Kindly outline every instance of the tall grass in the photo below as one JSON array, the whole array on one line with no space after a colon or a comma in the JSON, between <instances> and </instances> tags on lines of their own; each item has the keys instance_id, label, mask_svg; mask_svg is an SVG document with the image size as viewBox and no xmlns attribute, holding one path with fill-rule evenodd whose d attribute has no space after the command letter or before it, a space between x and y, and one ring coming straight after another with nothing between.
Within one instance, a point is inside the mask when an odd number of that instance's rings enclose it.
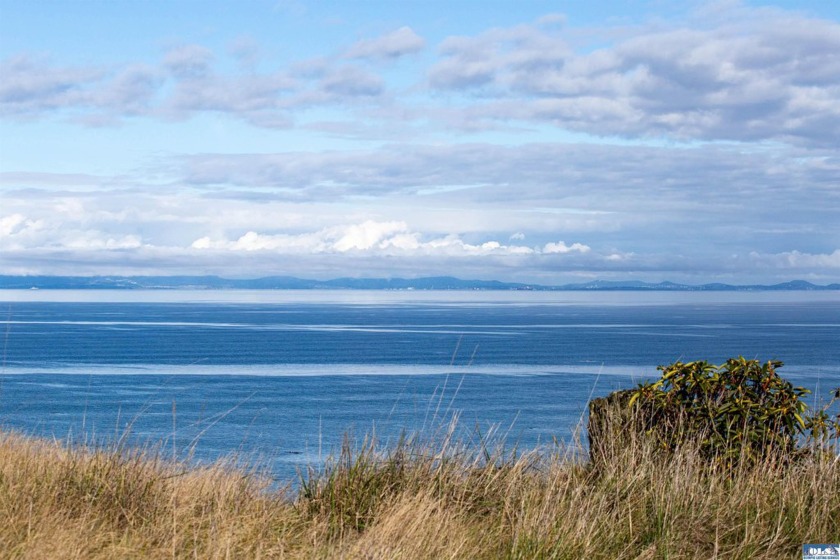
<instances>
[{"instance_id":1,"label":"tall grass","mask_svg":"<svg viewBox=\"0 0 840 560\"><path fill-rule=\"evenodd\" d=\"M595 465L582 458L581 449L550 449L521 454L483 445L458 444L448 436L431 443L409 438L384 450L371 440L355 448L349 443L323 468L302 473L299 483L278 490L262 473L223 463L204 468L169 462L152 452L74 448L5 432L0 434L0 556L7 558L335 558L796 558L803 542L840 542L840 463L835 453L814 454L796 462L765 461L732 471L710 465L696 446L688 445L664 455L649 440L626 433L606 433L609 460Z\"/></svg>"}]
</instances>

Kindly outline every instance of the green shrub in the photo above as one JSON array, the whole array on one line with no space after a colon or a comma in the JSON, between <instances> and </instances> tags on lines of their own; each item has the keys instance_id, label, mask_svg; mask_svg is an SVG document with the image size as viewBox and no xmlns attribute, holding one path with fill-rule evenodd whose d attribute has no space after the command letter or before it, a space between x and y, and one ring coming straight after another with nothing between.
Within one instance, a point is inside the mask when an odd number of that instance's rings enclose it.
<instances>
[{"instance_id":1,"label":"green shrub","mask_svg":"<svg viewBox=\"0 0 840 560\"><path fill-rule=\"evenodd\" d=\"M646 433L654 438L663 449L673 450L690 439L698 441L703 455L711 460L730 466L745 461L749 463L772 455L784 461L793 460L818 444L824 447L833 439L836 443L840 429L840 415L833 421L827 411L840 392L821 410L809 415L803 397L810 392L783 379L776 371L784 364L778 361L761 362L738 357L718 366L702 361L685 363L679 362L657 368L663 375L657 381L640 385L630 393L628 404L634 411L633 415Z\"/></svg>"}]
</instances>

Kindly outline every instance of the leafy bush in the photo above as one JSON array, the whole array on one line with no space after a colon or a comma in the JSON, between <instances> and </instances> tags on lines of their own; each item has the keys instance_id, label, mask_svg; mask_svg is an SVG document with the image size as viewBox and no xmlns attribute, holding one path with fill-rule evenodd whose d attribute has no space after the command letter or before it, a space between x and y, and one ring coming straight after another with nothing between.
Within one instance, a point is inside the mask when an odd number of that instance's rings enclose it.
<instances>
[{"instance_id":1,"label":"leafy bush","mask_svg":"<svg viewBox=\"0 0 840 560\"><path fill-rule=\"evenodd\" d=\"M840 394L840 389L836 391L833 399L819 411L809 415L803 397L810 392L783 379L776 371L784 364L778 361L761 362L738 357L718 366L702 361L685 363L679 362L657 368L663 373L660 380L640 385L629 393L628 405L633 408L636 421L648 435L652 435L663 449L673 450L690 439L698 440L701 451L707 458L730 466L743 461L750 463L771 455L786 461L806 453L809 447L825 446L840 435L840 414L833 420L827 411Z\"/></svg>"}]
</instances>

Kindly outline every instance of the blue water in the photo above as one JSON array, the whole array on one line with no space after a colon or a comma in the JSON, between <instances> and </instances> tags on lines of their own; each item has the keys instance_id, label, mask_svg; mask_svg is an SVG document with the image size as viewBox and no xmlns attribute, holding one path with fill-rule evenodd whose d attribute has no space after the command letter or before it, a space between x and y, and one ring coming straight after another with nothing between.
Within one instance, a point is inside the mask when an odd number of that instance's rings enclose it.
<instances>
[{"instance_id":1,"label":"blue water","mask_svg":"<svg viewBox=\"0 0 840 560\"><path fill-rule=\"evenodd\" d=\"M823 397L840 382L840 294L828 293L486 293L290 292L57 292L1 291L0 299L3 357L0 391L0 425L30 433L75 441L112 442L122 437L132 444L160 445L164 453L206 462L235 452L272 469L279 478L291 477L297 467L319 464L348 435L357 439L374 432L383 442L394 441L402 431L433 433L459 414L459 437L476 439L492 434L522 448L571 440L589 399L655 376L655 365L703 358L717 363L736 355L784 361L783 375Z\"/></svg>"}]
</instances>

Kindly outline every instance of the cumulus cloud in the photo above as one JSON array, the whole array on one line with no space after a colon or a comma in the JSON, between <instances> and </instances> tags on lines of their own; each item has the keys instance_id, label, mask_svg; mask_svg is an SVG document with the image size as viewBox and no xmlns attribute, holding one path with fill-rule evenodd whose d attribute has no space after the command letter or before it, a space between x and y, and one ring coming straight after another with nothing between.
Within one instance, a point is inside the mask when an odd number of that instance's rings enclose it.
<instances>
[{"instance_id":1,"label":"cumulus cloud","mask_svg":"<svg viewBox=\"0 0 840 560\"><path fill-rule=\"evenodd\" d=\"M5 240L12 237L21 235L28 231L40 228L39 222L30 220L25 216L17 213L0 218L0 239Z\"/></svg>"},{"instance_id":2,"label":"cumulus cloud","mask_svg":"<svg viewBox=\"0 0 840 560\"><path fill-rule=\"evenodd\" d=\"M408 229L407 224L403 222L390 222L380 223L369 220L361 224L349 226L343 233L340 239L335 242L334 247L337 251L360 250L366 250L371 248L376 245L382 246L392 237L396 234L408 234Z\"/></svg>"},{"instance_id":3,"label":"cumulus cloud","mask_svg":"<svg viewBox=\"0 0 840 560\"><path fill-rule=\"evenodd\" d=\"M142 246L142 242L140 237L135 235L129 235L116 237L112 237L97 231L87 231L65 238L52 247L57 247L69 249L79 249L88 251L95 250L106 250L135 249Z\"/></svg>"},{"instance_id":4,"label":"cumulus cloud","mask_svg":"<svg viewBox=\"0 0 840 560\"><path fill-rule=\"evenodd\" d=\"M286 128L295 124L291 114L297 110L331 104L342 106L377 97L385 91L386 85L382 78L368 69L356 64L340 63L328 60L316 71L303 74L292 69L256 72L256 46L240 41L233 46L233 56L240 62L240 72L219 73L216 53L201 45L185 45L169 50L157 65L130 62L109 68L61 67L50 65L47 60L21 55L0 62L0 115L18 119L32 119L55 115L69 116L73 122L90 126L117 125L125 118L186 119L203 112L225 113L255 126L270 128Z\"/></svg>"},{"instance_id":5,"label":"cumulus cloud","mask_svg":"<svg viewBox=\"0 0 840 560\"><path fill-rule=\"evenodd\" d=\"M570 246L565 244L562 240L558 242L552 242L545 245L543 249L543 253L550 254L564 254L573 252L586 253L590 251L590 247L579 243L574 243Z\"/></svg>"},{"instance_id":6,"label":"cumulus cloud","mask_svg":"<svg viewBox=\"0 0 840 560\"><path fill-rule=\"evenodd\" d=\"M137 64L128 66L117 73L105 87L95 92L91 99L93 105L108 110L113 114L120 116L134 116L147 114L152 108L160 87L164 83L164 78L158 70L148 65Z\"/></svg>"},{"instance_id":7,"label":"cumulus cloud","mask_svg":"<svg viewBox=\"0 0 840 560\"><path fill-rule=\"evenodd\" d=\"M429 80L434 87L445 89L473 88L488 85L501 85L516 78L530 81L536 79L530 73L538 73L562 67L567 59L573 56L573 51L563 38L548 33L539 26L518 25L511 28L495 28L473 37L465 36L450 37L444 40L438 48L442 58L429 70Z\"/></svg>"},{"instance_id":8,"label":"cumulus cloud","mask_svg":"<svg viewBox=\"0 0 840 560\"><path fill-rule=\"evenodd\" d=\"M400 221L378 222L371 219L361 223L329 227L318 231L293 234L263 234L250 231L234 240L220 239L214 240L207 236L198 239L191 244L192 249L219 249L233 251L267 251L296 254L331 253L367 253L381 255L409 256L413 255L466 256L501 255L527 255L539 253L539 250L519 245L506 245L494 240L477 243L468 243L455 233L440 237L427 239L421 233L410 230L407 223ZM576 249L584 245L575 244Z\"/></svg>"},{"instance_id":9,"label":"cumulus cloud","mask_svg":"<svg viewBox=\"0 0 840 560\"><path fill-rule=\"evenodd\" d=\"M769 273L775 278L824 278L840 268L840 250L824 253L795 250L777 253L753 251L722 257L719 253L695 251L685 254L659 250L656 246L640 250L628 250L640 245L629 237L619 249L614 246L594 233L586 236L587 243L556 240L529 246L511 240L504 242L488 231L466 234L438 232L412 227L404 220L366 219L340 222L340 212L333 217L335 224L318 227L304 215L286 220L291 227L278 228L279 216L264 206L232 204L224 220L212 212L213 205L202 208L200 200L181 200L182 210L173 209L174 198L157 206L128 211L111 209L99 198L90 200L73 199L51 202L41 215L16 212L0 217L0 263L5 271L36 273L193 273L197 270L225 275L236 269L238 275L257 276L282 273L326 278L349 274L367 276L456 274L477 277L550 282L580 274L598 275L603 278L626 278L628 274L641 278L706 281L710 278L730 277L743 280ZM148 237L135 230L138 221L156 234ZM247 226L249 216L254 227L232 234L233 225ZM205 233L186 238L189 231ZM543 237L529 231L528 237Z\"/></svg>"},{"instance_id":10,"label":"cumulus cloud","mask_svg":"<svg viewBox=\"0 0 840 560\"><path fill-rule=\"evenodd\" d=\"M480 88L482 96L473 107L474 118L494 120L526 120L552 123L561 127L595 134L633 136L662 136L682 139L785 140L818 144L837 143L840 126L840 46L840 23L781 12L763 16L758 25L750 17L734 22L692 22L678 26L628 29L615 44L584 52L569 45L566 29L547 28L539 24L491 30L474 36L449 38L440 45L441 60L429 70L429 82L433 88L467 92Z\"/></svg>"},{"instance_id":11,"label":"cumulus cloud","mask_svg":"<svg viewBox=\"0 0 840 560\"><path fill-rule=\"evenodd\" d=\"M104 73L101 69L85 67L58 67L51 65L45 60L21 54L0 62L0 74L3 78L0 82L0 115L30 118L47 112L80 106L87 106L90 102L90 93L102 80Z\"/></svg>"},{"instance_id":12,"label":"cumulus cloud","mask_svg":"<svg viewBox=\"0 0 840 560\"><path fill-rule=\"evenodd\" d=\"M291 94L296 86L296 81L281 73L258 75L232 80L217 76L206 76L179 81L173 92L162 108L166 110L174 110L185 116L202 111L215 111L234 114L246 119L251 119L256 114L267 111L284 111L289 107Z\"/></svg>"},{"instance_id":13,"label":"cumulus cloud","mask_svg":"<svg viewBox=\"0 0 840 560\"><path fill-rule=\"evenodd\" d=\"M840 248L830 253L814 253L801 252L797 250L771 254L765 254L757 252L750 253L750 259L757 263L767 266L782 268L797 269L840 269Z\"/></svg>"},{"instance_id":14,"label":"cumulus cloud","mask_svg":"<svg viewBox=\"0 0 840 560\"><path fill-rule=\"evenodd\" d=\"M44 219L35 219L16 213L0 218L0 245L6 251L23 251L31 249L42 249L99 250L132 249L142 246L141 238L136 235L119 235L94 229L83 229L80 224L65 224L59 221L50 222Z\"/></svg>"},{"instance_id":15,"label":"cumulus cloud","mask_svg":"<svg viewBox=\"0 0 840 560\"><path fill-rule=\"evenodd\" d=\"M352 97L361 96L376 96L384 90L384 83L382 79L368 71L359 67L346 65L331 70L321 81L322 89L329 94L341 97L346 96Z\"/></svg>"},{"instance_id":16,"label":"cumulus cloud","mask_svg":"<svg viewBox=\"0 0 840 560\"><path fill-rule=\"evenodd\" d=\"M420 58L405 73L414 82L411 96L385 96L392 86L385 74L371 71L370 61L397 59L425 48L425 40L407 25L373 39L363 39L335 53L315 53L306 61L291 61L287 67L261 72L255 66L259 45L247 37L236 40L229 49L240 70L226 73L221 55L199 44L185 44L169 50L155 66L131 60L109 68L57 66L21 53L8 59L1 66L0 113L19 118L36 118L63 112L72 112L76 122L97 125L119 122L123 117L186 118L202 112L221 112L259 127L311 126L292 117L299 110L327 105L343 112L346 134L413 129L421 125L441 131L475 131L534 123L593 135L694 140L778 141L811 146L836 146L840 136L840 23L780 10L764 10L732 5L711 17L708 10L679 21L659 21L649 25L587 29L596 46L581 42L579 28L550 15L531 23L495 28L471 35L447 37L436 46L437 58L426 68ZM433 95L424 95L423 82Z\"/></svg>"},{"instance_id":17,"label":"cumulus cloud","mask_svg":"<svg viewBox=\"0 0 840 560\"><path fill-rule=\"evenodd\" d=\"M111 176L91 170L121 167L104 157L69 165L69 151L49 163L58 172L19 168L0 173L2 261L27 270L74 262L117 269L121 262L181 270L223 270L227 266L258 275L264 262L282 271L287 264L333 276L336 269L388 272L390 266L411 274L459 270L480 275L595 273L666 275L705 271L709 274L836 275L838 255L830 241L840 238L840 156L840 23L726 1L679 19L584 29L574 19L551 15L530 22L449 37L431 45L409 26L326 50L313 40L297 60L274 59L278 52L244 35L221 48L189 43L145 57L93 66L64 52L55 60L21 52L0 63L0 116L22 127L36 119L58 119L62 127L117 125L128 119L127 133L148 132L148 120L165 120L183 146L163 140L159 155L146 153ZM247 127L305 129L302 133L263 131L247 136ZM37 160L34 143L29 152L16 145L18 161ZM218 137L187 140L211 128Z\"/></svg>"},{"instance_id":18,"label":"cumulus cloud","mask_svg":"<svg viewBox=\"0 0 840 560\"><path fill-rule=\"evenodd\" d=\"M394 59L421 51L425 46L425 40L406 25L396 30L374 39L362 40L356 43L347 49L345 56L351 58Z\"/></svg>"},{"instance_id":19,"label":"cumulus cloud","mask_svg":"<svg viewBox=\"0 0 840 560\"><path fill-rule=\"evenodd\" d=\"M345 256L373 267L369 259L388 257L478 259L496 272L503 262L526 257L544 265L555 261L560 268L587 266L642 271L697 266L711 272L732 268L799 271L759 263L748 256L752 251L765 256L795 249L803 255L821 254L815 241L840 236L840 197L833 186L840 183L840 161L834 154L781 148L738 152L719 146L684 148L559 144L504 146L477 143L440 146L400 144L377 149L267 154L203 154L161 161L168 172L166 190L132 183L130 178L86 175L1 173L6 251L13 246L27 251L68 246L73 238L82 246L148 251L155 247L181 251L186 256L215 251L221 255L254 254ZM798 264L807 260L796 253L790 257ZM418 268L436 264L416 262ZM730 263L730 254L742 255Z\"/></svg>"},{"instance_id":20,"label":"cumulus cloud","mask_svg":"<svg viewBox=\"0 0 840 560\"><path fill-rule=\"evenodd\" d=\"M238 235L229 236L224 233L204 235L182 245L173 244L175 237L167 236L156 239L145 239L140 234L126 232L133 222L133 216L116 212L87 212L84 219L72 220L63 217L77 214L84 205L78 201L65 201L63 211L49 212L53 219L36 219L17 213L0 217L0 244L3 248L2 261L5 270L22 270L37 273L46 261L54 273L62 262L76 261L81 271L88 267L107 266L110 273L115 273L119 264L110 254L118 254L124 261L121 266L161 266L170 259L185 267L230 267L234 263L241 263L240 273L255 275L264 274L265 266L283 266L305 275L320 267L333 268L333 275L344 273L335 267L393 274L380 269L386 261L396 270L412 274L428 274L450 272L460 269L478 271L481 266L522 266L524 271L557 266L558 257L572 269L578 269L584 264L573 256L588 253L588 247L578 243L570 245L568 252L558 253L552 247L565 246L562 242L550 244L545 249L474 236L470 240L456 233L434 234L413 229L404 221L365 220L313 229L297 228L284 232L250 230ZM230 226L211 222L205 218L197 227ZM595 263L607 261L599 254L590 260ZM179 216L174 215L166 219L174 224ZM540 264L543 258L554 264ZM166 221L159 221L166 228Z\"/></svg>"},{"instance_id":21,"label":"cumulus cloud","mask_svg":"<svg viewBox=\"0 0 840 560\"><path fill-rule=\"evenodd\" d=\"M200 45L191 44L178 47L167 52L163 60L163 66L169 70L174 75L179 78L193 79L203 77L207 75L211 72L211 67L214 57L212 51Z\"/></svg>"}]
</instances>

